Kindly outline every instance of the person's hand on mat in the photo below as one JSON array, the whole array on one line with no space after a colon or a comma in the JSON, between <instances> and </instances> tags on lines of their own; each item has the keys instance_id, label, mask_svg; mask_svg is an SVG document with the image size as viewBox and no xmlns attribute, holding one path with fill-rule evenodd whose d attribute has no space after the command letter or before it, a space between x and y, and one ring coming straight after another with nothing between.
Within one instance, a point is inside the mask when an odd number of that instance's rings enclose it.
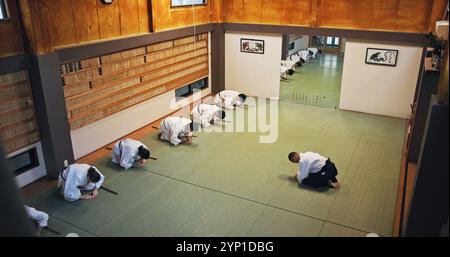
<instances>
[{"instance_id":1,"label":"person's hand on mat","mask_svg":"<svg viewBox=\"0 0 450 257\"><path fill-rule=\"evenodd\" d=\"M146 159L141 159L140 161L139 159L138 165L141 167L145 166L145 165L147 161Z\"/></svg>"},{"instance_id":2,"label":"person's hand on mat","mask_svg":"<svg viewBox=\"0 0 450 257\"><path fill-rule=\"evenodd\" d=\"M96 187L90 194L91 197L94 198L98 195L98 190Z\"/></svg>"},{"instance_id":3,"label":"person's hand on mat","mask_svg":"<svg viewBox=\"0 0 450 257\"><path fill-rule=\"evenodd\" d=\"M297 180L297 172L296 172L289 177L289 178L293 180Z\"/></svg>"},{"instance_id":4,"label":"person's hand on mat","mask_svg":"<svg viewBox=\"0 0 450 257\"><path fill-rule=\"evenodd\" d=\"M89 200L93 199L92 194L91 196L91 192L90 194L82 195L81 195L79 199L82 200Z\"/></svg>"}]
</instances>

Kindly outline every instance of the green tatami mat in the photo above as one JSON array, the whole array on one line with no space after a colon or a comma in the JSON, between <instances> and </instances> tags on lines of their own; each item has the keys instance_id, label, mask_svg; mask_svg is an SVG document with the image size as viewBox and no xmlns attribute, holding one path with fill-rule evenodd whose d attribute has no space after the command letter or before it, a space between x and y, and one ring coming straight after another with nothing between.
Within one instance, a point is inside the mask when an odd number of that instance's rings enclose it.
<instances>
[{"instance_id":1,"label":"green tatami mat","mask_svg":"<svg viewBox=\"0 0 450 257\"><path fill-rule=\"evenodd\" d=\"M367 124L367 114L360 113L342 110L336 110L328 121L325 127L325 132L331 131L332 132L336 132L348 136L356 137L360 137L363 133Z\"/></svg>"},{"instance_id":2,"label":"green tatami mat","mask_svg":"<svg viewBox=\"0 0 450 257\"><path fill-rule=\"evenodd\" d=\"M318 136L314 141L314 142L308 150L309 151L316 152L326 157L328 157L335 163L338 170L344 168L344 169L348 168L351 160L355 151L360 138L356 137L343 135L339 133L328 131L329 132L322 131Z\"/></svg>"},{"instance_id":3,"label":"green tatami mat","mask_svg":"<svg viewBox=\"0 0 450 257\"><path fill-rule=\"evenodd\" d=\"M57 217L70 222L89 231L96 232L111 222L139 201L166 182L167 178L145 172L138 172L130 171L122 174L104 186L118 192L118 196L102 190L96 199L87 201L78 201L73 203L68 207L59 212L55 213Z\"/></svg>"},{"instance_id":4,"label":"green tatami mat","mask_svg":"<svg viewBox=\"0 0 450 257\"><path fill-rule=\"evenodd\" d=\"M65 237L67 234L72 233L78 234L78 236L83 237L94 237L94 235L86 231L76 227L61 220L57 218L50 216L48 222L48 228L54 230L55 232L51 231L47 229L43 229L41 233L41 236L46 237ZM59 235L55 233L56 232L60 233L59 234Z\"/></svg>"},{"instance_id":5,"label":"green tatami mat","mask_svg":"<svg viewBox=\"0 0 450 257\"><path fill-rule=\"evenodd\" d=\"M365 231L377 233L386 236L390 236L392 231L397 194L398 179L368 174L370 173L362 173L349 170L346 174L343 186L336 198L327 219L332 222Z\"/></svg>"},{"instance_id":6,"label":"green tatami mat","mask_svg":"<svg viewBox=\"0 0 450 257\"><path fill-rule=\"evenodd\" d=\"M267 207L262 214L261 214L247 234L247 236L254 236L261 237L259 236L278 237L313 237L318 236L323 223L322 221L282 210L270 207Z\"/></svg>"},{"instance_id":7,"label":"green tatami mat","mask_svg":"<svg viewBox=\"0 0 450 257\"><path fill-rule=\"evenodd\" d=\"M322 237L365 237L368 233L356 230L346 227L327 222L326 221L321 231L319 236Z\"/></svg>"},{"instance_id":8,"label":"green tatami mat","mask_svg":"<svg viewBox=\"0 0 450 257\"><path fill-rule=\"evenodd\" d=\"M254 221L263 210L263 206L255 203L243 200L181 182L170 180L163 186L156 190L132 209L123 215L100 232L100 235L107 236L200 236L240 236L244 235Z\"/></svg>"},{"instance_id":9,"label":"green tatami mat","mask_svg":"<svg viewBox=\"0 0 450 257\"><path fill-rule=\"evenodd\" d=\"M267 203L284 181L278 178L279 171L287 169L287 165L284 167L279 165L279 163L260 160L253 158L249 158L236 161L219 160L204 167L201 162L192 162L181 172L175 176L178 179L234 195L260 202ZM242 156L243 152L238 154Z\"/></svg>"},{"instance_id":10,"label":"green tatami mat","mask_svg":"<svg viewBox=\"0 0 450 257\"><path fill-rule=\"evenodd\" d=\"M363 138L394 141L398 142L403 143L405 132L406 124L406 120L398 118L387 117L372 115L368 115L367 119L367 123L365 129L363 133Z\"/></svg>"},{"instance_id":11,"label":"green tatami mat","mask_svg":"<svg viewBox=\"0 0 450 257\"><path fill-rule=\"evenodd\" d=\"M400 172L403 143L398 141L397 142L366 139L361 139L359 142L349 166L349 168L355 171L367 171L375 174L387 176L394 178L398 178Z\"/></svg>"},{"instance_id":12,"label":"green tatami mat","mask_svg":"<svg viewBox=\"0 0 450 257\"><path fill-rule=\"evenodd\" d=\"M48 190L29 200L27 204L48 213L53 216L68 223L88 231L93 234L98 230L106 225L129 208L138 201L142 199L156 188L165 182L167 178L141 171L130 170L118 175L113 179L104 183L104 186L117 192L118 196L100 189L98 196L92 200L81 200L73 202L65 201L55 188Z\"/></svg>"},{"instance_id":13,"label":"green tatami mat","mask_svg":"<svg viewBox=\"0 0 450 257\"><path fill-rule=\"evenodd\" d=\"M294 212L324 220L329 212L337 196L340 192L340 190L323 188L315 189L300 185L295 181L290 179L283 184L283 185L270 202L269 205L288 210ZM345 179L346 171L339 169L337 179L342 183L343 187L347 187ZM291 172L291 174L287 174L280 176L287 180L287 176L291 175L295 172Z\"/></svg>"}]
</instances>

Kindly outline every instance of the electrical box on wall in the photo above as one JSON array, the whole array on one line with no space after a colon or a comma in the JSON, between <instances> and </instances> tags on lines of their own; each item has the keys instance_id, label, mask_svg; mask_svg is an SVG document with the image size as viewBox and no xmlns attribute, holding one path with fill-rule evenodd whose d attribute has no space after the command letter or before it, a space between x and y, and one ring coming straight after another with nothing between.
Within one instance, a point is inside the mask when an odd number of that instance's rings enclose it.
<instances>
[{"instance_id":1,"label":"electrical box on wall","mask_svg":"<svg viewBox=\"0 0 450 257\"><path fill-rule=\"evenodd\" d=\"M445 39L448 39L449 27L449 22L444 20L445 21L437 21L436 23L435 30L437 37Z\"/></svg>"}]
</instances>

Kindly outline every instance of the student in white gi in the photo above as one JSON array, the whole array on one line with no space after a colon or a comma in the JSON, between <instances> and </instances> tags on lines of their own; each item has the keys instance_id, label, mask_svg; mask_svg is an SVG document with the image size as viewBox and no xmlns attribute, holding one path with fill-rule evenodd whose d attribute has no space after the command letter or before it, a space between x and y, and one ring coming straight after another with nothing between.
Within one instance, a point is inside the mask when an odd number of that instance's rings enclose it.
<instances>
[{"instance_id":1,"label":"student in white gi","mask_svg":"<svg viewBox=\"0 0 450 257\"><path fill-rule=\"evenodd\" d=\"M307 185L313 187L317 188L321 187L330 186L337 189L340 189L340 185L336 177L338 173L334 163L328 158L324 157L319 154L311 152L300 153L292 152L288 154L288 159L292 162L298 164L298 171L291 177L297 179L298 183Z\"/></svg>"},{"instance_id":2,"label":"student in white gi","mask_svg":"<svg viewBox=\"0 0 450 257\"><path fill-rule=\"evenodd\" d=\"M160 132L159 136L161 140L169 141L173 145L185 144L189 145L192 144L193 131L197 129L197 126L190 119L179 117L168 117L161 122L160 127Z\"/></svg>"},{"instance_id":3,"label":"student in white gi","mask_svg":"<svg viewBox=\"0 0 450 257\"><path fill-rule=\"evenodd\" d=\"M196 106L195 106L191 112L192 117L194 122L200 124L204 127L208 127L216 124L217 121L222 120L225 118L225 112L215 105L205 104L201 104Z\"/></svg>"},{"instance_id":4,"label":"student in white gi","mask_svg":"<svg viewBox=\"0 0 450 257\"><path fill-rule=\"evenodd\" d=\"M280 77L283 79L287 79L289 74L290 77L291 76L294 74L294 71L284 66L281 66L280 71Z\"/></svg>"},{"instance_id":5,"label":"student in white gi","mask_svg":"<svg viewBox=\"0 0 450 257\"><path fill-rule=\"evenodd\" d=\"M309 62L310 56L310 52L307 50L302 50L297 53L302 56L300 57L306 61L304 62Z\"/></svg>"},{"instance_id":6,"label":"student in white gi","mask_svg":"<svg viewBox=\"0 0 450 257\"><path fill-rule=\"evenodd\" d=\"M28 215L36 224L37 225L36 232L39 236L43 228L47 226L49 217L47 213L40 211L39 211L34 208L25 205L25 208Z\"/></svg>"},{"instance_id":7,"label":"student in white gi","mask_svg":"<svg viewBox=\"0 0 450 257\"><path fill-rule=\"evenodd\" d=\"M298 67L298 63L294 62L296 61L286 60L282 60L281 63L281 65L286 67L288 69L292 69L295 73L296 68Z\"/></svg>"},{"instance_id":8,"label":"student in white gi","mask_svg":"<svg viewBox=\"0 0 450 257\"><path fill-rule=\"evenodd\" d=\"M242 107L243 106L245 102L247 97L246 95L233 90L224 90L215 95L215 102L219 107L223 107L229 110L232 110L238 107Z\"/></svg>"},{"instance_id":9,"label":"student in white gi","mask_svg":"<svg viewBox=\"0 0 450 257\"><path fill-rule=\"evenodd\" d=\"M126 170L132 167L143 167L146 163L150 156L150 151L145 145L138 141L130 138L127 138L116 142L112 151L112 162L117 164Z\"/></svg>"},{"instance_id":10,"label":"student in white gi","mask_svg":"<svg viewBox=\"0 0 450 257\"><path fill-rule=\"evenodd\" d=\"M60 192L63 196L65 200L69 201L84 200L89 200L94 198L98 195L98 190L104 181L105 177L101 174L97 168L86 164L72 164L60 173L58 180L58 187L60 188ZM87 191L92 190L92 192L88 194L82 195L80 190L85 190Z\"/></svg>"},{"instance_id":11,"label":"student in white gi","mask_svg":"<svg viewBox=\"0 0 450 257\"><path fill-rule=\"evenodd\" d=\"M310 53L312 58L314 59L318 57L319 54L321 54L321 50L320 50L316 48L307 48L307 49Z\"/></svg>"},{"instance_id":12,"label":"student in white gi","mask_svg":"<svg viewBox=\"0 0 450 257\"><path fill-rule=\"evenodd\" d=\"M303 60L302 57L298 52L294 54L292 54L292 55L288 57L288 60L296 62L297 66L300 67L303 65L301 64L305 62L304 58Z\"/></svg>"}]
</instances>

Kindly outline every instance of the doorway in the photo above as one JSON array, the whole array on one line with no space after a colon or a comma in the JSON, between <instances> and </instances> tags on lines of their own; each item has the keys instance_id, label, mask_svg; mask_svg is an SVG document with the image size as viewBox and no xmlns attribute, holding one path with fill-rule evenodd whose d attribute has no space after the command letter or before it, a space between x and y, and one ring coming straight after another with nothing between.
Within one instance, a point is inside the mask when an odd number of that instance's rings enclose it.
<instances>
[{"instance_id":1,"label":"doorway","mask_svg":"<svg viewBox=\"0 0 450 257\"><path fill-rule=\"evenodd\" d=\"M280 101L287 101L300 104L312 105L335 109L339 108L341 85L345 47L345 40L339 37L329 36L306 36L296 35L295 37L289 36L289 56L294 55L301 50L309 48L316 48L323 52L314 58L309 58L301 67L297 67L294 74L286 79L281 79L280 96Z\"/></svg>"}]
</instances>

